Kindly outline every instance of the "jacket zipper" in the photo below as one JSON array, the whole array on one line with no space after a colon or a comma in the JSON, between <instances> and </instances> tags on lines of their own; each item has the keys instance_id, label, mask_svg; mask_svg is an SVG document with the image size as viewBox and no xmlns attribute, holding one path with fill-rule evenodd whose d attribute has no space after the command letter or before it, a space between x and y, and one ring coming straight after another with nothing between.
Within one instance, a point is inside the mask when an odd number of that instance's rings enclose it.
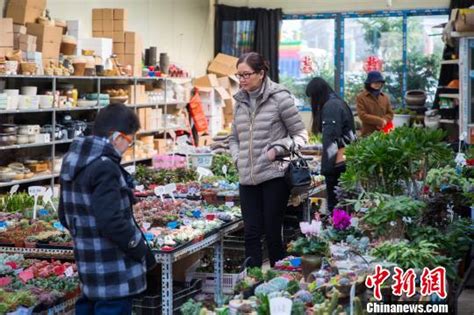
<instances>
[{"instance_id":1,"label":"jacket zipper","mask_svg":"<svg viewBox=\"0 0 474 315\"><path fill-rule=\"evenodd\" d=\"M256 108L251 115L250 130L250 139L249 152L251 168L250 169L250 173L251 179L254 185L255 185L255 181L253 173L253 126L255 118L255 117Z\"/></svg>"}]
</instances>

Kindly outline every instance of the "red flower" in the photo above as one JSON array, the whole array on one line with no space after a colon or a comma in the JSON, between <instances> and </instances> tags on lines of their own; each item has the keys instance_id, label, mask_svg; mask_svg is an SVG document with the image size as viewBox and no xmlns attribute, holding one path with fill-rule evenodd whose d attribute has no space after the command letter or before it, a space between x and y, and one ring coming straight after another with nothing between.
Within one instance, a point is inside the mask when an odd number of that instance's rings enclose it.
<instances>
[{"instance_id":1,"label":"red flower","mask_svg":"<svg viewBox=\"0 0 474 315\"><path fill-rule=\"evenodd\" d=\"M11 278L9 277L4 277L0 278L0 287L4 287L9 285L11 282Z\"/></svg>"},{"instance_id":2,"label":"red flower","mask_svg":"<svg viewBox=\"0 0 474 315\"><path fill-rule=\"evenodd\" d=\"M11 268L15 270L19 268L18 267L17 263L16 263L12 261L8 262L6 262L5 265L7 265L11 267Z\"/></svg>"},{"instance_id":3,"label":"red flower","mask_svg":"<svg viewBox=\"0 0 474 315\"><path fill-rule=\"evenodd\" d=\"M53 268L53 272L58 276L62 275L66 271L66 267L65 267L62 265L58 265Z\"/></svg>"}]
</instances>

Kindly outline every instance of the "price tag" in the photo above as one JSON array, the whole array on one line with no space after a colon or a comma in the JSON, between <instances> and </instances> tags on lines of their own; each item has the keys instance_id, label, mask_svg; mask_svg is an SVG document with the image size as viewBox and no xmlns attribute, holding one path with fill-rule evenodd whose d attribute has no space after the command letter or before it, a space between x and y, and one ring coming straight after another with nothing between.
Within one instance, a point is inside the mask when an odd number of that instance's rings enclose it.
<instances>
[{"instance_id":1,"label":"price tag","mask_svg":"<svg viewBox=\"0 0 474 315\"><path fill-rule=\"evenodd\" d=\"M225 202L225 206L227 207L231 207L229 208L234 207L235 203L233 202Z\"/></svg>"},{"instance_id":2,"label":"price tag","mask_svg":"<svg viewBox=\"0 0 474 315\"><path fill-rule=\"evenodd\" d=\"M160 197L160 198L163 203L164 200L163 195L165 194L165 190L164 186L157 186L156 188L155 186L154 192L156 196Z\"/></svg>"},{"instance_id":3,"label":"price tag","mask_svg":"<svg viewBox=\"0 0 474 315\"><path fill-rule=\"evenodd\" d=\"M53 227L60 231L64 231L65 229L63 225L58 221L56 221L53 223Z\"/></svg>"},{"instance_id":4,"label":"price tag","mask_svg":"<svg viewBox=\"0 0 474 315\"><path fill-rule=\"evenodd\" d=\"M227 176L227 172L228 170L227 165L223 165L222 167L222 171L224 175L225 178Z\"/></svg>"},{"instance_id":5,"label":"price tag","mask_svg":"<svg viewBox=\"0 0 474 315\"><path fill-rule=\"evenodd\" d=\"M208 177L213 176L213 172L208 169L201 167L197 167L197 169L196 170L199 176L199 181L204 177Z\"/></svg>"},{"instance_id":6,"label":"price tag","mask_svg":"<svg viewBox=\"0 0 474 315\"><path fill-rule=\"evenodd\" d=\"M74 271L72 267L71 266L69 267L65 270L64 275L67 277L72 277L74 275Z\"/></svg>"},{"instance_id":7,"label":"price tag","mask_svg":"<svg viewBox=\"0 0 474 315\"><path fill-rule=\"evenodd\" d=\"M169 132L170 136L173 140L176 140L176 132L174 130L170 130Z\"/></svg>"},{"instance_id":8,"label":"price tag","mask_svg":"<svg viewBox=\"0 0 474 315\"><path fill-rule=\"evenodd\" d=\"M282 297L278 297L270 300L270 314L275 315L291 315L291 311L293 302L290 299Z\"/></svg>"},{"instance_id":9,"label":"price tag","mask_svg":"<svg viewBox=\"0 0 474 315\"><path fill-rule=\"evenodd\" d=\"M134 174L136 171L136 166L134 165L130 165L132 166L128 166L124 168L129 174Z\"/></svg>"},{"instance_id":10,"label":"price tag","mask_svg":"<svg viewBox=\"0 0 474 315\"><path fill-rule=\"evenodd\" d=\"M145 189L144 185L137 185L135 189L139 192L143 192Z\"/></svg>"},{"instance_id":11,"label":"price tag","mask_svg":"<svg viewBox=\"0 0 474 315\"><path fill-rule=\"evenodd\" d=\"M10 195L11 195L15 194L18 190L19 189L19 185L15 185L11 187L10 191Z\"/></svg>"},{"instance_id":12,"label":"price tag","mask_svg":"<svg viewBox=\"0 0 474 315\"><path fill-rule=\"evenodd\" d=\"M147 231L148 231L151 226L151 223L147 222L144 222L143 225L142 225L146 232Z\"/></svg>"},{"instance_id":13,"label":"price tag","mask_svg":"<svg viewBox=\"0 0 474 315\"><path fill-rule=\"evenodd\" d=\"M173 200L174 202L175 200L174 193L177 189L177 188L176 184L172 183L171 184L165 185L165 193L169 195Z\"/></svg>"},{"instance_id":14,"label":"price tag","mask_svg":"<svg viewBox=\"0 0 474 315\"><path fill-rule=\"evenodd\" d=\"M38 197L43 194L45 193L46 189L45 187L39 186L30 186L28 189L28 191L29 195L34 197L33 217L33 219L35 219L37 218L37 209Z\"/></svg>"},{"instance_id":15,"label":"price tag","mask_svg":"<svg viewBox=\"0 0 474 315\"><path fill-rule=\"evenodd\" d=\"M54 203L52 201L53 192L51 188L48 188L43 194L43 205L46 206L48 204L50 204L54 211L57 212L57 208L56 210Z\"/></svg>"}]
</instances>

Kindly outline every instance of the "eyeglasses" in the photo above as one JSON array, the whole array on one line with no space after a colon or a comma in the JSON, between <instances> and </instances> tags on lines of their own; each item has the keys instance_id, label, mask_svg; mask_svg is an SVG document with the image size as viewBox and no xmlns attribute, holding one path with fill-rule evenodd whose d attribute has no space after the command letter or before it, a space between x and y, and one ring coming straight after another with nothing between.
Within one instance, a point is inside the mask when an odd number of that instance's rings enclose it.
<instances>
[{"instance_id":1,"label":"eyeglasses","mask_svg":"<svg viewBox=\"0 0 474 315\"><path fill-rule=\"evenodd\" d=\"M249 79L251 75L255 74L257 72L246 72L244 73L237 73L236 76L239 80L244 79Z\"/></svg>"},{"instance_id":2,"label":"eyeglasses","mask_svg":"<svg viewBox=\"0 0 474 315\"><path fill-rule=\"evenodd\" d=\"M129 136L122 132L114 132L112 136L113 141L114 140L119 136L126 140L129 144L128 146L129 148L134 146L135 143L132 137Z\"/></svg>"}]
</instances>

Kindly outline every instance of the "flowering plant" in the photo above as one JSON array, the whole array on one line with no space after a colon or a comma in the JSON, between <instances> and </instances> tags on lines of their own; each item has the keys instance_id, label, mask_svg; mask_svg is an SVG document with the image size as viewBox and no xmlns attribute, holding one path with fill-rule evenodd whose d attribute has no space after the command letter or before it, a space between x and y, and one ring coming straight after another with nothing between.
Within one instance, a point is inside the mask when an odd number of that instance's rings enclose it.
<instances>
[{"instance_id":1,"label":"flowering plant","mask_svg":"<svg viewBox=\"0 0 474 315\"><path fill-rule=\"evenodd\" d=\"M297 255L318 255L327 256L329 253L329 245L327 241L320 237L322 230L322 222L317 220L312 220L311 223L305 222L300 222L300 228L302 233L306 237L301 237L292 242L288 246L288 252Z\"/></svg>"},{"instance_id":2,"label":"flowering plant","mask_svg":"<svg viewBox=\"0 0 474 315\"><path fill-rule=\"evenodd\" d=\"M322 222L320 221L312 220L311 223L305 222L300 222L300 228L302 233L307 237L319 236L321 232L322 226Z\"/></svg>"},{"instance_id":3,"label":"flowering plant","mask_svg":"<svg viewBox=\"0 0 474 315\"><path fill-rule=\"evenodd\" d=\"M334 209L332 219L333 223L333 227L337 230L345 230L349 228L351 224L351 217L346 211L339 209Z\"/></svg>"}]
</instances>

